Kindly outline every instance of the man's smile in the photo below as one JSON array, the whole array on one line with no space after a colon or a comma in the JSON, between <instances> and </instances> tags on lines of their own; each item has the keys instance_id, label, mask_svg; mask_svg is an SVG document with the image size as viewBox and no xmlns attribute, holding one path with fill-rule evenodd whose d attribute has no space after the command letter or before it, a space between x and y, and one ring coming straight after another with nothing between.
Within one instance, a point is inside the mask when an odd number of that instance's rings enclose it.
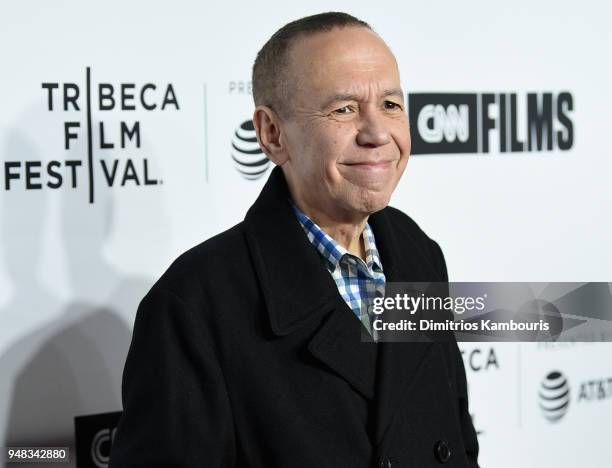
<instances>
[{"instance_id":1,"label":"man's smile","mask_svg":"<svg viewBox=\"0 0 612 468\"><path fill-rule=\"evenodd\" d=\"M397 159L385 159L381 160L372 160L354 161L350 161L338 163L338 165L345 169L360 171L366 173L370 173L374 174L383 172L393 168L396 163L397 163Z\"/></svg>"}]
</instances>

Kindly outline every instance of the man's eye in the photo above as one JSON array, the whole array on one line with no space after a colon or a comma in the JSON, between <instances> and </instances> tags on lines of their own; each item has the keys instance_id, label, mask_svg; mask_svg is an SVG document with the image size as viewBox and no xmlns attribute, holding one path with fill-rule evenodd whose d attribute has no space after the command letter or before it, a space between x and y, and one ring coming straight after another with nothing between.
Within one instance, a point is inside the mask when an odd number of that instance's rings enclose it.
<instances>
[{"instance_id":1,"label":"man's eye","mask_svg":"<svg viewBox=\"0 0 612 468\"><path fill-rule=\"evenodd\" d=\"M351 106L344 106L333 111L334 113L344 115L342 114L347 114L353 111Z\"/></svg>"},{"instance_id":2,"label":"man's eye","mask_svg":"<svg viewBox=\"0 0 612 468\"><path fill-rule=\"evenodd\" d=\"M386 109L391 110L396 109L400 109L402 108L401 105L391 101L385 101L384 105Z\"/></svg>"}]
</instances>

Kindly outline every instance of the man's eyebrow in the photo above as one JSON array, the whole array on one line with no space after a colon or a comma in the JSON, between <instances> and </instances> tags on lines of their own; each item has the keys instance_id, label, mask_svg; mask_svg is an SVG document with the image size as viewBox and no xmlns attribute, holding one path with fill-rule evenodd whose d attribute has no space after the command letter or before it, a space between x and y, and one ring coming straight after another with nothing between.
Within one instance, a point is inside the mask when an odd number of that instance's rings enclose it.
<instances>
[{"instance_id":1,"label":"man's eyebrow","mask_svg":"<svg viewBox=\"0 0 612 468\"><path fill-rule=\"evenodd\" d=\"M381 97L385 97L394 96L400 98L403 102L404 96L404 94L401 88L392 88L394 89L387 90L382 93Z\"/></svg>"},{"instance_id":2,"label":"man's eyebrow","mask_svg":"<svg viewBox=\"0 0 612 468\"><path fill-rule=\"evenodd\" d=\"M331 96L327 99L322 107L326 108L332 105L333 103L343 101L359 101L361 97L356 94L352 93L338 93ZM380 98L384 98L392 96L399 97L403 102L403 92L401 88L394 88L383 91L380 95Z\"/></svg>"}]
</instances>

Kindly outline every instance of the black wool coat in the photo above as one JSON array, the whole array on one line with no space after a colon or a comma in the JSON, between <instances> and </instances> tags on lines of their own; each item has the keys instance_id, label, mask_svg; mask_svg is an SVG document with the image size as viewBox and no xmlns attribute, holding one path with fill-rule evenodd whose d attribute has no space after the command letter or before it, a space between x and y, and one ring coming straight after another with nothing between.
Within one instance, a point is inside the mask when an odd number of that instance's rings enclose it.
<instances>
[{"instance_id":1,"label":"black wool coat","mask_svg":"<svg viewBox=\"0 0 612 468\"><path fill-rule=\"evenodd\" d=\"M469 412L464 365L456 343L378 343L361 341L362 326L341 297L332 278L289 207L287 182L277 166L243 222L187 251L174 262L143 299L137 311L132 340L124 370L122 387L123 413L113 439L110 468L137 466L292 468L447 467L477 467L478 442ZM369 217L387 281L448 281L442 250L408 216L390 206Z\"/></svg>"}]
</instances>

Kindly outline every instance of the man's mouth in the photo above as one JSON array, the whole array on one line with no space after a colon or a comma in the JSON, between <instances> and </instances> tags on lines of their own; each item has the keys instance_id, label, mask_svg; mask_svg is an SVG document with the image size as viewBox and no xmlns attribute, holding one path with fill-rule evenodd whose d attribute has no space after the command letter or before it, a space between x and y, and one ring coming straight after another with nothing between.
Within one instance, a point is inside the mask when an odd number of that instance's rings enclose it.
<instances>
[{"instance_id":1,"label":"man's mouth","mask_svg":"<svg viewBox=\"0 0 612 468\"><path fill-rule=\"evenodd\" d=\"M396 160L385 159L387 160L372 160L354 161L350 161L339 163L340 164L350 168L358 169L371 170L376 170L385 169L391 166Z\"/></svg>"}]
</instances>

